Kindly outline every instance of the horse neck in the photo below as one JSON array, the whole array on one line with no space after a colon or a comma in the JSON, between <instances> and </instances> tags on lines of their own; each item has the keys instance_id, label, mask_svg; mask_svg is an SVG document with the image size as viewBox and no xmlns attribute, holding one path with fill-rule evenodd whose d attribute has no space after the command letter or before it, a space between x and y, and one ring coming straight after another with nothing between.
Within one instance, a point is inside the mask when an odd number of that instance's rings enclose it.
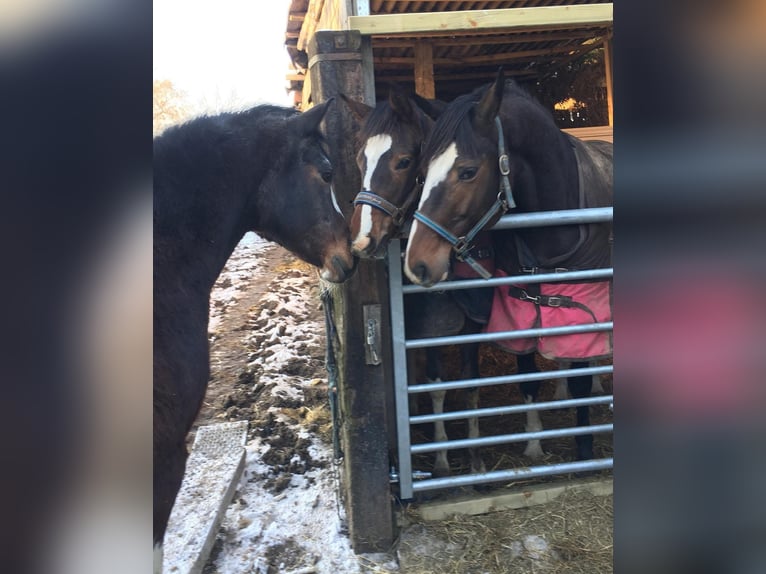
<instances>
[{"instance_id":1,"label":"horse neck","mask_svg":"<svg viewBox=\"0 0 766 574\"><path fill-rule=\"evenodd\" d=\"M274 157L275 142L271 136L255 133L230 135L226 140L214 142L215 149L207 149L206 171L217 175L204 181L195 193L188 213L195 213L195 219L188 221L188 227L185 231L186 240L181 242L185 247L184 259L188 265L190 274L210 291L236 246L248 230L262 230L266 217L261 217L257 209L264 182L268 177Z\"/></svg>"},{"instance_id":2,"label":"horse neck","mask_svg":"<svg viewBox=\"0 0 766 574\"><path fill-rule=\"evenodd\" d=\"M515 164L513 186L520 210L525 212L570 209L578 207L578 192L577 165L575 155L567 136L547 117L541 117L544 112L529 102L524 103L506 114L501 115L507 144L510 150L511 161Z\"/></svg>"},{"instance_id":3,"label":"horse neck","mask_svg":"<svg viewBox=\"0 0 766 574\"><path fill-rule=\"evenodd\" d=\"M508 120L502 117L507 143L511 152L514 177L512 183L513 193L520 212L533 212L572 209L579 207L579 190L577 160L567 136L547 117L540 117L545 111L525 101L508 115ZM542 262L567 252L579 239L579 230L576 226L558 227L555 233L551 233L551 228L533 228L517 232L535 256Z\"/></svg>"}]
</instances>

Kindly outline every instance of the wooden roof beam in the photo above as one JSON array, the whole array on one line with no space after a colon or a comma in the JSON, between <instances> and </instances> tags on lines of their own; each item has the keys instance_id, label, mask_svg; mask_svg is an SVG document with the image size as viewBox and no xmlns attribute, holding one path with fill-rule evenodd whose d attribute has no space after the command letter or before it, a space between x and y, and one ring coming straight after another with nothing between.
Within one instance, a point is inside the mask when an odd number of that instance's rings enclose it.
<instances>
[{"instance_id":1,"label":"wooden roof beam","mask_svg":"<svg viewBox=\"0 0 766 574\"><path fill-rule=\"evenodd\" d=\"M448 46L499 45L526 43L538 43L567 40L590 39L600 39L604 34L604 28L596 28L588 30L577 30L531 34L467 35L433 38L431 41L435 47ZM373 48L377 49L392 48L405 48L414 46L417 39L400 37L382 37L374 36L372 42Z\"/></svg>"},{"instance_id":2,"label":"wooden roof beam","mask_svg":"<svg viewBox=\"0 0 766 574\"><path fill-rule=\"evenodd\" d=\"M520 29L532 27L553 28L569 28L587 25L611 25L613 18L613 3L608 3L487 10L476 10L457 12L410 13L361 16L349 16L348 21L350 29L357 30L364 35L388 35L438 31L440 34L456 31L474 31L490 29Z\"/></svg>"},{"instance_id":3,"label":"wooden roof beam","mask_svg":"<svg viewBox=\"0 0 766 574\"><path fill-rule=\"evenodd\" d=\"M445 67L452 66L486 65L506 62L510 63L533 60L540 56L552 56L558 54L569 54L582 53L582 50L590 51L601 46L597 44L585 47L580 45L557 47L542 49L499 53L474 56L438 58L433 58L433 65ZM373 61L377 64L411 65L416 62L417 57L396 57L376 56Z\"/></svg>"}]
</instances>

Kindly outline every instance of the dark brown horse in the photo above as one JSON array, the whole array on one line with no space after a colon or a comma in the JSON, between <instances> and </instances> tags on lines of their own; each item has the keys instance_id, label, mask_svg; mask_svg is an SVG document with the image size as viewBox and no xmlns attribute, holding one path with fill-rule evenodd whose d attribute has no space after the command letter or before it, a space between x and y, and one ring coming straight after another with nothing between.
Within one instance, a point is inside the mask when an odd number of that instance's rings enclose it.
<instances>
[{"instance_id":1,"label":"dark brown horse","mask_svg":"<svg viewBox=\"0 0 766 574\"><path fill-rule=\"evenodd\" d=\"M435 100L426 100L416 95L408 96L393 87L387 99L382 100L373 108L341 96L362 124L357 143L357 163L362 179L362 189L355 199L355 207L351 221L352 252L363 258L381 258L386 255L388 243L409 223L420 192L420 156L423 144L439 114L446 108L446 104ZM472 313L462 301L457 301L453 293L412 294L405 299L405 326L408 339L479 331L481 325L473 319L484 319L481 312ZM462 378L478 378L478 344L461 346ZM429 347L426 351L426 377L433 383L442 379L441 349ZM434 466L434 474L440 476L450 474L446 451L438 451ZM433 413L444 412L445 391L431 393ZM434 440L440 442L448 439L443 420L434 423ZM476 449L470 449L471 467L475 473L485 469ZM478 390L468 392L468 408L478 408ZM472 417L469 421L469 437L478 437L478 419ZM415 364L411 362L409 372L415 372Z\"/></svg>"},{"instance_id":2,"label":"dark brown horse","mask_svg":"<svg viewBox=\"0 0 766 574\"><path fill-rule=\"evenodd\" d=\"M259 106L246 111L199 118L169 130L154 140L154 544L159 556L168 518L184 474L187 453L185 441L203 400L209 377L208 325L209 299L212 286L237 243L247 231L253 231L287 248L300 258L320 268L320 277L333 283L346 280L355 268L347 225L336 205L331 186L333 170L319 127L330 102L300 114L294 110L272 106Z\"/></svg>"},{"instance_id":3,"label":"dark brown horse","mask_svg":"<svg viewBox=\"0 0 766 574\"><path fill-rule=\"evenodd\" d=\"M453 256L467 253L476 233L493 225L505 211L530 212L581 208L586 197L588 207L610 207L612 200L612 145L605 142L582 142L557 129L550 113L513 82L505 83L501 71L495 82L453 101L438 119L424 147L422 160L426 171L426 178L407 246L405 273L415 283L430 287L450 276ZM513 276L525 272L552 272L563 267L570 270L609 267L611 223L525 229L495 233L494 243L497 254L496 266ZM570 393L576 398L586 397L591 392L591 377L582 376L569 378ZM592 435L576 437L579 459L592 458ZM521 383L526 402L535 400L539 383ZM589 425L588 406L577 408L577 425ZM530 414L528 430L540 430L539 418Z\"/></svg>"}]
</instances>

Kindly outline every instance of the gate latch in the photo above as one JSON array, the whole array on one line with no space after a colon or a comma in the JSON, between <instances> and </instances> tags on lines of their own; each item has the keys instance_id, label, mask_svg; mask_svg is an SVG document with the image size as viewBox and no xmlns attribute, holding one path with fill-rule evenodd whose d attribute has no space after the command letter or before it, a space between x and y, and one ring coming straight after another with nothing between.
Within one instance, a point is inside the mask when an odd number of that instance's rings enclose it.
<instances>
[{"instance_id":1,"label":"gate latch","mask_svg":"<svg viewBox=\"0 0 766 574\"><path fill-rule=\"evenodd\" d=\"M381 304L372 304L363 306L363 313L365 340L365 361L367 365L380 365L382 361L381 356L381 349L382 345L380 324L381 324Z\"/></svg>"}]
</instances>

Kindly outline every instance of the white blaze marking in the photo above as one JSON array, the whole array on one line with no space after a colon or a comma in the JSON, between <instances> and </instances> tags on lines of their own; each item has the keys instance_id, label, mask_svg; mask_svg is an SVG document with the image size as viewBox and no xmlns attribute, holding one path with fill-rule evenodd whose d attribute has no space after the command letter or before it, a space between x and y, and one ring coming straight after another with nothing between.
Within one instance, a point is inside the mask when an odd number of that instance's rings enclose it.
<instances>
[{"instance_id":1,"label":"white blaze marking","mask_svg":"<svg viewBox=\"0 0 766 574\"><path fill-rule=\"evenodd\" d=\"M359 250L365 249L370 242L369 234L372 229L372 207L368 205L362 205L359 233L353 242L353 247Z\"/></svg>"},{"instance_id":2,"label":"white blaze marking","mask_svg":"<svg viewBox=\"0 0 766 574\"><path fill-rule=\"evenodd\" d=\"M344 215L343 214L339 206L334 190L334 189L332 185L330 186L331 196L332 202L335 209L342 217Z\"/></svg>"},{"instance_id":3,"label":"white blaze marking","mask_svg":"<svg viewBox=\"0 0 766 574\"><path fill-rule=\"evenodd\" d=\"M380 159L392 146L392 139L390 135L386 134L378 134L368 139L365 146L365 155L367 162L363 185L365 189L371 190L371 180Z\"/></svg>"},{"instance_id":4,"label":"white blaze marking","mask_svg":"<svg viewBox=\"0 0 766 574\"><path fill-rule=\"evenodd\" d=\"M449 172L458 156L456 143L452 142L448 148L441 154L433 159L429 164L422 194L420 200L418 208L421 209L429 197L432 190L445 180Z\"/></svg>"},{"instance_id":5,"label":"white blaze marking","mask_svg":"<svg viewBox=\"0 0 766 574\"><path fill-rule=\"evenodd\" d=\"M371 180L381 157L392 147L392 139L390 135L386 134L379 134L369 138L366 143L364 152L366 159L366 169L363 181L363 188L366 190L371 190ZM353 241L353 245L356 249L363 250L370 243L369 234L372 229L372 207L368 205L363 205L360 220L360 229L356 237Z\"/></svg>"},{"instance_id":6,"label":"white blaze marking","mask_svg":"<svg viewBox=\"0 0 766 574\"><path fill-rule=\"evenodd\" d=\"M445 180L449 172L458 156L456 143L452 142L443 153L432 160L429 164L423 190L418 207L420 210L428 198L432 190ZM414 277L410 271L409 259L410 249L412 242L408 240L405 258L405 274L414 282L416 282ZM418 227L419 222L415 219L412 224L409 237L411 238L415 237ZM446 279L446 272L440 280Z\"/></svg>"}]
</instances>

